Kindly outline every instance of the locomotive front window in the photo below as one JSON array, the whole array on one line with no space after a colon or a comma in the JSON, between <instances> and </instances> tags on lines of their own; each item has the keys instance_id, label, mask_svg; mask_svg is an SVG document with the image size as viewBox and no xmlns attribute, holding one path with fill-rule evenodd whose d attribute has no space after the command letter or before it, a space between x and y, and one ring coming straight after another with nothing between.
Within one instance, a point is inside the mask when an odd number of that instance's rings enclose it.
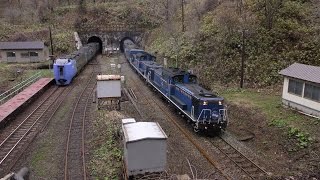
<instances>
[{"instance_id":1,"label":"locomotive front window","mask_svg":"<svg viewBox=\"0 0 320 180\"><path fill-rule=\"evenodd\" d=\"M197 77L192 75L190 75L188 81L189 83L196 84L197 82Z\"/></svg>"},{"instance_id":2,"label":"locomotive front window","mask_svg":"<svg viewBox=\"0 0 320 180\"><path fill-rule=\"evenodd\" d=\"M141 61L143 61L147 60L147 57L144 55L143 54L140 58Z\"/></svg>"},{"instance_id":3,"label":"locomotive front window","mask_svg":"<svg viewBox=\"0 0 320 180\"><path fill-rule=\"evenodd\" d=\"M200 96L210 98L215 98L218 97L214 94L209 93L205 93L201 92L203 93L199 93Z\"/></svg>"},{"instance_id":4,"label":"locomotive front window","mask_svg":"<svg viewBox=\"0 0 320 180\"><path fill-rule=\"evenodd\" d=\"M183 79L184 77L180 75L179 76L175 76L173 79L174 83L183 83Z\"/></svg>"}]
</instances>

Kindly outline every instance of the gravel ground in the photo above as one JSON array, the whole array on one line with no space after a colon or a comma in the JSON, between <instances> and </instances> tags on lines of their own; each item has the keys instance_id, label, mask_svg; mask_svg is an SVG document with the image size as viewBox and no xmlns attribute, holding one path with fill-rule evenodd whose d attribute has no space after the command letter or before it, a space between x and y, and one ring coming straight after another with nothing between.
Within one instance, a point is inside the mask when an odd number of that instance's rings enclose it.
<instances>
[{"instance_id":1,"label":"gravel ground","mask_svg":"<svg viewBox=\"0 0 320 180\"><path fill-rule=\"evenodd\" d=\"M263 160L264 165L272 172L275 178L284 179L320 179L320 161L319 150L320 148L319 137L318 125L316 125L309 131L314 131L317 138L314 141L310 147L301 149L297 147L296 141L288 138L287 130L283 128L271 128L265 116L259 109L245 106L241 106L238 104L230 104L228 109L233 109L229 111L229 116L232 122L227 130L237 139L242 140L241 144L247 148L248 148ZM251 137L248 139L243 137ZM293 151L290 149L296 149Z\"/></svg>"},{"instance_id":2,"label":"gravel ground","mask_svg":"<svg viewBox=\"0 0 320 180\"><path fill-rule=\"evenodd\" d=\"M82 72L72 84L75 87L70 94L70 96L65 99L58 111L42 133L39 134L35 139L29 146L20 159L16 164L13 170L16 171L22 167L28 167L30 170L30 179L63 179L64 175L64 162L65 148L68 128L73 106L77 97L81 91L81 88L83 88L82 81L83 83L92 70L89 68L85 68Z\"/></svg>"},{"instance_id":3,"label":"gravel ground","mask_svg":"<svg viewBox=\"0 0 320 180\"><path fill-rule=\"evenodd\" d=\"M37 106L41 104L41 103L45 98L47 96L52 92L53 92L54 88L49 88L49 89L42 94L42 95L35 99L31 106L26 106L26 108L19 112L19 113L15 118L14 122L8 123L8 124L5 129L0 129L0 142L6 138L8 134L5 132L11 132L27 117L31 112L35 110ZM9 129L10 129L10 131L6 131Z\"/></svg>"},{"instance_id":4,"label":"gravel ground","mask_svg":"<svg viewBox=\"0 0 320 180\"><path fill-rule=\"evenodd\" d=\"M179 130L169 119L169 117L158 107L161 107L167 111L170 117L174 117L179 125L185 129L218 163L220 169L232 179L246 179L243 173L233 164L223 159L220 152L207 141L215 139L211 137L204 137L194 133L191 126L182 118L167 104L155 93L143 83L131 69L122 56L118 57L105 57L99 56L98 61L100 64L102 74L116 74L121 72L117 69L112 69L110 64L122 63L121 73L126 79L125 88L132 88L138 99L134 101L142 113L138 113L133 104L129 101L121 102L121 111L101 110L97 110L96 105L92 102L90 118L93 121L87 122L86 137L87 138L86 147L88 176L92 179L121 179L122 175L121 165L122 145L119 136L119 131L121 118L133 117L138 121L147 121L158 122L168 136L167 163L166 173L169 178L185 174L194 179L224 179L220 172L206 160L195 147ZM41 133L29 147L15 167L15 171L23 166L28 166L31 170L31 179L62 179L63 175L66 132L69 121L69 116L75 98L80 91L81 84L74 89L73 94L60 109L54 119L43 133ZM273 168L274 162L278 160L282 162L275 163L280 167L284 167L285 163L279 155L265 154L259 148L255 148L255 143L261 139L255 139L254 143L250 141L245 141L238 146L245 152L273 173L278 174L277 168ZM240 142L235 139L245 139L250 136L250 132L254 130L255 137L266 135L265 138L273 136L274 131L270 132L264 129L260 132L261 123L253 121L251 126L246 129L241 123L232 121L230 125L230 133L235 135L230 137L235 141L234 145ZM239 119L250 116L251 121L254 117L258 119L264 117L250 114L239 109L233 108L231 115L231 119ZM85 80L90 70L86 68L78 78L79 81ZM266 160L265 157L271 157L272 160Z\"/></svg>"}]
</instances>

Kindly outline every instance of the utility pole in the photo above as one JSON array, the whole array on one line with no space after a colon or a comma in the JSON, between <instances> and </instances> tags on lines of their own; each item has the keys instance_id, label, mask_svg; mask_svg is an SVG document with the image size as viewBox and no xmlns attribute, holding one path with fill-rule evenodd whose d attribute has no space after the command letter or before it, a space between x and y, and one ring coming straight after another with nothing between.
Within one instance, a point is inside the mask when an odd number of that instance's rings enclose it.
<instances>
[{"instance_id":1,"label":"utility pole","mask_svg":"<svg viewBox=\"0 0 320 180\"><path fill-rule=\"evenodd\" d=\"M166 22L168 22L169 18L169 0L166 0Z\"/></svg>"},{"instance_id":2,"label":"utility pole","mask_svg":"<svg viewBox=\"0 0 320 180\"><path fill-rule=\"evenodd\" d=\"M241 57L241 67L240 84L240 88L243 88L244 80L245 63L245 59L246 49L245 51L246 46L245 42L246 38L246 26L245 28L246 22L246 14L244 12L244 7L243 0L240 0L239 9L239 15L240 15L243 22L242 24L243 24L241 32L242 32L242 36Z\"/></svg>"},{"instance_id":3,"label":"utility pole","mask_svg":"<svg viewBox=\"0 0 320 180\"><path fill-rule=\"evenodd\" d=\"M181 5L182 13L181 17L182 16L181 20L182 22L182 32L185 32L184 17L184 0L181 0Z\"/></svg>"},{"instance_id":4,"label":"utility pole","mask_svg":"<svg viewBox=\"0 0 320 180\"><path fill-rule=\"evenodd\" d=\"M243 88L244 80L244 69L245 53L245 29L243 29L242 32L242 41L241 56L241 77L240 84L240 88Z\"/></svg>"},{"instance_id":5,"label":"utility pole","mask_svg":"<svg viewBox=\"0 0 320 180\"><path fill-rule=\"evenodd\" d=\"M50 41L51 51L51 55L49 56L50 58L51 61L52 59L52 66L54 63L54 57L53 53L54 55L53 46L53 42L52 37L51 26L49 26L49 31ZM50 66L50 60L49 63L49 71L51 69Z\"/></svg>"},{"instance_id":6,"label":"utility pole","mask_svg":"<svg viewBox=\"0 0 320 180\"><path fill-rule=\"evenodd\" d=\"M53 48L53 44L52 35L51 28L49 25L49 33L50 39L51 53L52 57L54 53Z\"/></svg>"}]
</instances>

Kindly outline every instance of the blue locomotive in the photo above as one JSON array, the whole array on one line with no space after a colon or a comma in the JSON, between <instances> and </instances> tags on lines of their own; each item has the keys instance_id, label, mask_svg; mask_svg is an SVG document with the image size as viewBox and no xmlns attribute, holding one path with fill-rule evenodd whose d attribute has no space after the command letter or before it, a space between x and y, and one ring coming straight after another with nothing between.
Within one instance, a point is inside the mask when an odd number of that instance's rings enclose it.
<instances>
[{"instance_id":1,"label":"blue locomotive","mask_svg":"<svg viewBox=\"0 0 320 180\"><path fill-rule=\"evenodd\" d=\"M54 78L57 85L66 85L70 84L72 80L81 70L97 53L99 49L99 44L97 43L89 43L73 53L63 58L60 58L56 59L53 65Z\"/></svg>"},{"instance_id":2,"label":"blue locomotive","mask_svg":"<svg viewBox=\"0 0 320 180\"><path fill-rule=\"evenodd\" d=\"M125 54L126 58L134 69L152 86L166 98L171 103L178 109L193 123L194 131L199 132L199 131L209 133L218 133L226 128L228 123L227 116L227 111L224 105L224 99L199 86L197 80L197 76L177 68L165 68L155 62L155 57L148 53L140 49L131 49L132 46L125 46Z\"/></svg>"}]
</instances>

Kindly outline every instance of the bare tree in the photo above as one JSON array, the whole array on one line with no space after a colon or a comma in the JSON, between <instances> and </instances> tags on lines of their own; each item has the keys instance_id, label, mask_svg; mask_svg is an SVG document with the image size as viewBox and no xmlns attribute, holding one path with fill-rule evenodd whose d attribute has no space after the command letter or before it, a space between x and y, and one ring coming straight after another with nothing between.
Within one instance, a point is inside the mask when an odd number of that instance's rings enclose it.
<instances>
[{"instance_id":1,"label":"bare tree","mask_svg":"<svg viewBox=\"0 0 320 180\"><path fill-rule=\"evenodd\" d=\"M4 16L8 18L10 23L12 24L16 24L19 22L17 22L21 13L20 13L19 9L13 8L9 8L4 11Z\"/></svg>"},{"instance_id":2,"label":"bare tree","mask_svg":"<svg viewBox=\"0 0 320 180\"><path fill-rule=\"evenodd\" d=\"M273 28L273 25L279 9L280 9L283 3L283 0L260 0L257 2L258 6L258 10L262 10L261 9L264 11L265 19L265 24L267 29L270 30Z\"/></svg>"},{"instance_id":3,"label":"bare tree","mask_svg":"<svg viewBox=\"0 0 320 180\"><path fill-rule=\"evenodd\" d=\"M84 0L79 0L79 9L80 13L86 13L86 1Z\"/></svg>"}]
</instances>

